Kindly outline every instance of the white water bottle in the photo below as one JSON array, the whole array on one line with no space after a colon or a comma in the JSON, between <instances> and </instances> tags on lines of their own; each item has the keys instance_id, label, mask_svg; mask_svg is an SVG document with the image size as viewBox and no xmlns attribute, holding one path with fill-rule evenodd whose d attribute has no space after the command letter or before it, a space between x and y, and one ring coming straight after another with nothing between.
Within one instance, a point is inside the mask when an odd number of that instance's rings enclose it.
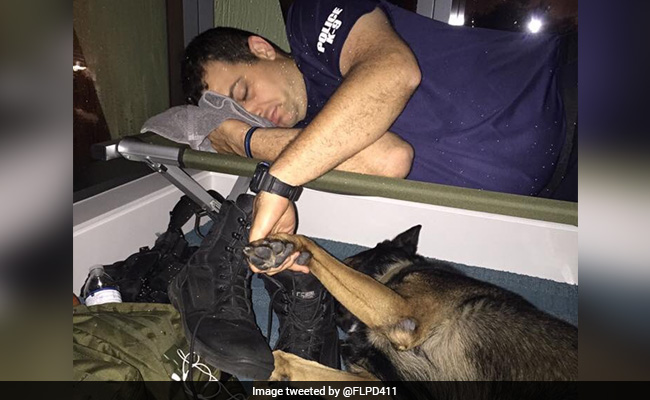
<instances>
[{"instance_id":1,"label":"white water bottle","mask_svg":"<svg viewBox=\"0 0 650 400\"><path fill-rule=\"evenodd\" d=\"M122 301L118 286L110 276L105 271L103 265L95 265L91 267L90 266L89 275L83 289L82 296L86 305L89 306L108 303L121 303Z\"/></svg>"}]
</instances>

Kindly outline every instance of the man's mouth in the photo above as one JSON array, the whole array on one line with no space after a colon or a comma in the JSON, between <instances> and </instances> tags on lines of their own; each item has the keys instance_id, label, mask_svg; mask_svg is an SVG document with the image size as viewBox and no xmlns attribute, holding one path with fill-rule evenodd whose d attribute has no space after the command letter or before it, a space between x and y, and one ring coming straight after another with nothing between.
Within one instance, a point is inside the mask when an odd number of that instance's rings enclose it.
<instances>
[{"instance_id":1,"label":"man's mouth","mask_svg":"<svg viewBox=\"0 0 650 400\"><path fill-rule=\"evenodd\" d=\"M268 118L274 125L278 126L279 120L280 119L278 115L278 108L279 107L275 106L270 114Z\"/></svg>"}]
</instances>

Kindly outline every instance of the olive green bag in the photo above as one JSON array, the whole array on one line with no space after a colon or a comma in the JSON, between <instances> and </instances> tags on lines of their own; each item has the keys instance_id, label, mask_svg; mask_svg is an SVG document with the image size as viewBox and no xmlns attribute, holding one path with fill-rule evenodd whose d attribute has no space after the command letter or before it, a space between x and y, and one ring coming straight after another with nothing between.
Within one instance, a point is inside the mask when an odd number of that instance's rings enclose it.
<instances>
[{"instance_id":1,"label":"olive green bag","mask_svg":"<svg viewBox=\"0 0 650 400\"><path fill-rule=\"evenodd\" d=\"M185 398L189 387L206 389L209 385L211 393L222 392L214 399L226 399L234 395L239 398L245 398L242 387L237 380L207 365L201 360L201 370L193 368L191 374L192 380L201 384L187 382L170 384L184 376L188 379L189 361L189 345L183 334L179 313L170 304L148 303L111 303L88 307L82 305L73 307L73 380L77 383L75 387L75 398ZM92 381L132 382L131 384L106 386L83 384ZM209 372L215 379L228 381L225 388L217 383L206 384L210 377Z\"/></svg>"}]
</instances>

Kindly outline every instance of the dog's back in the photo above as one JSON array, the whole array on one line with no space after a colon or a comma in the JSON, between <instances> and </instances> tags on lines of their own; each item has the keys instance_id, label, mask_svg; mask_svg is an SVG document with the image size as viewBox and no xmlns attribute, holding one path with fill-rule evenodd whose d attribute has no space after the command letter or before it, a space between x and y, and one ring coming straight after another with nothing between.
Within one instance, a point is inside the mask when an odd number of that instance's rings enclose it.
<instances>
[{"instance_id":1,"label":"dog's back","mask_svg":"<svg viewBox=\"0 0 650 400\"><path fill-rule=\"evenodd\" d=\"M425 340L415 348L405 351L396 350L384 334L372 331L343 309L339 313L340 326L350 335L344 347L344 360L350 370L363 369L383 380L436 381L472 380L577 380L577 328L539 310L518 295L495 286L463 275L445 262L427 259L416 255L419 227L415 227L396 238L346 260L346 264L372 276L404 297L416 301L422 312L418 324L428 330Z\"/></svg>"}]
</instances>

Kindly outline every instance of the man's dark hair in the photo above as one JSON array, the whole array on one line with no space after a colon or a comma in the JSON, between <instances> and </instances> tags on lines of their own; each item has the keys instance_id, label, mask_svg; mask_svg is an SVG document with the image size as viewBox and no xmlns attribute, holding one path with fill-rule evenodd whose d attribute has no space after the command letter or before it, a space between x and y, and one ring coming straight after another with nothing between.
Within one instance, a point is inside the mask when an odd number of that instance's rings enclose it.
<instances>
[{"instance_id":1,"label":"man's dark hair","mask_svg":"<svg viewBox=\"0 0 650 400\"><path fill-rule=\"evenodd\" d=\"M203 91L207 88L203 80L205 63L212 61L218 61L232 64L239 63L255 63L259 59L249 50L248 41L249 36L256 34L240 29L225 27L217 27L208 30L193 38L186 48L182 66L182 85L186 102L197 105ZM265 38L280 54L290 57L291 56L269 40Z\"/></svg>"}]
</instances>

